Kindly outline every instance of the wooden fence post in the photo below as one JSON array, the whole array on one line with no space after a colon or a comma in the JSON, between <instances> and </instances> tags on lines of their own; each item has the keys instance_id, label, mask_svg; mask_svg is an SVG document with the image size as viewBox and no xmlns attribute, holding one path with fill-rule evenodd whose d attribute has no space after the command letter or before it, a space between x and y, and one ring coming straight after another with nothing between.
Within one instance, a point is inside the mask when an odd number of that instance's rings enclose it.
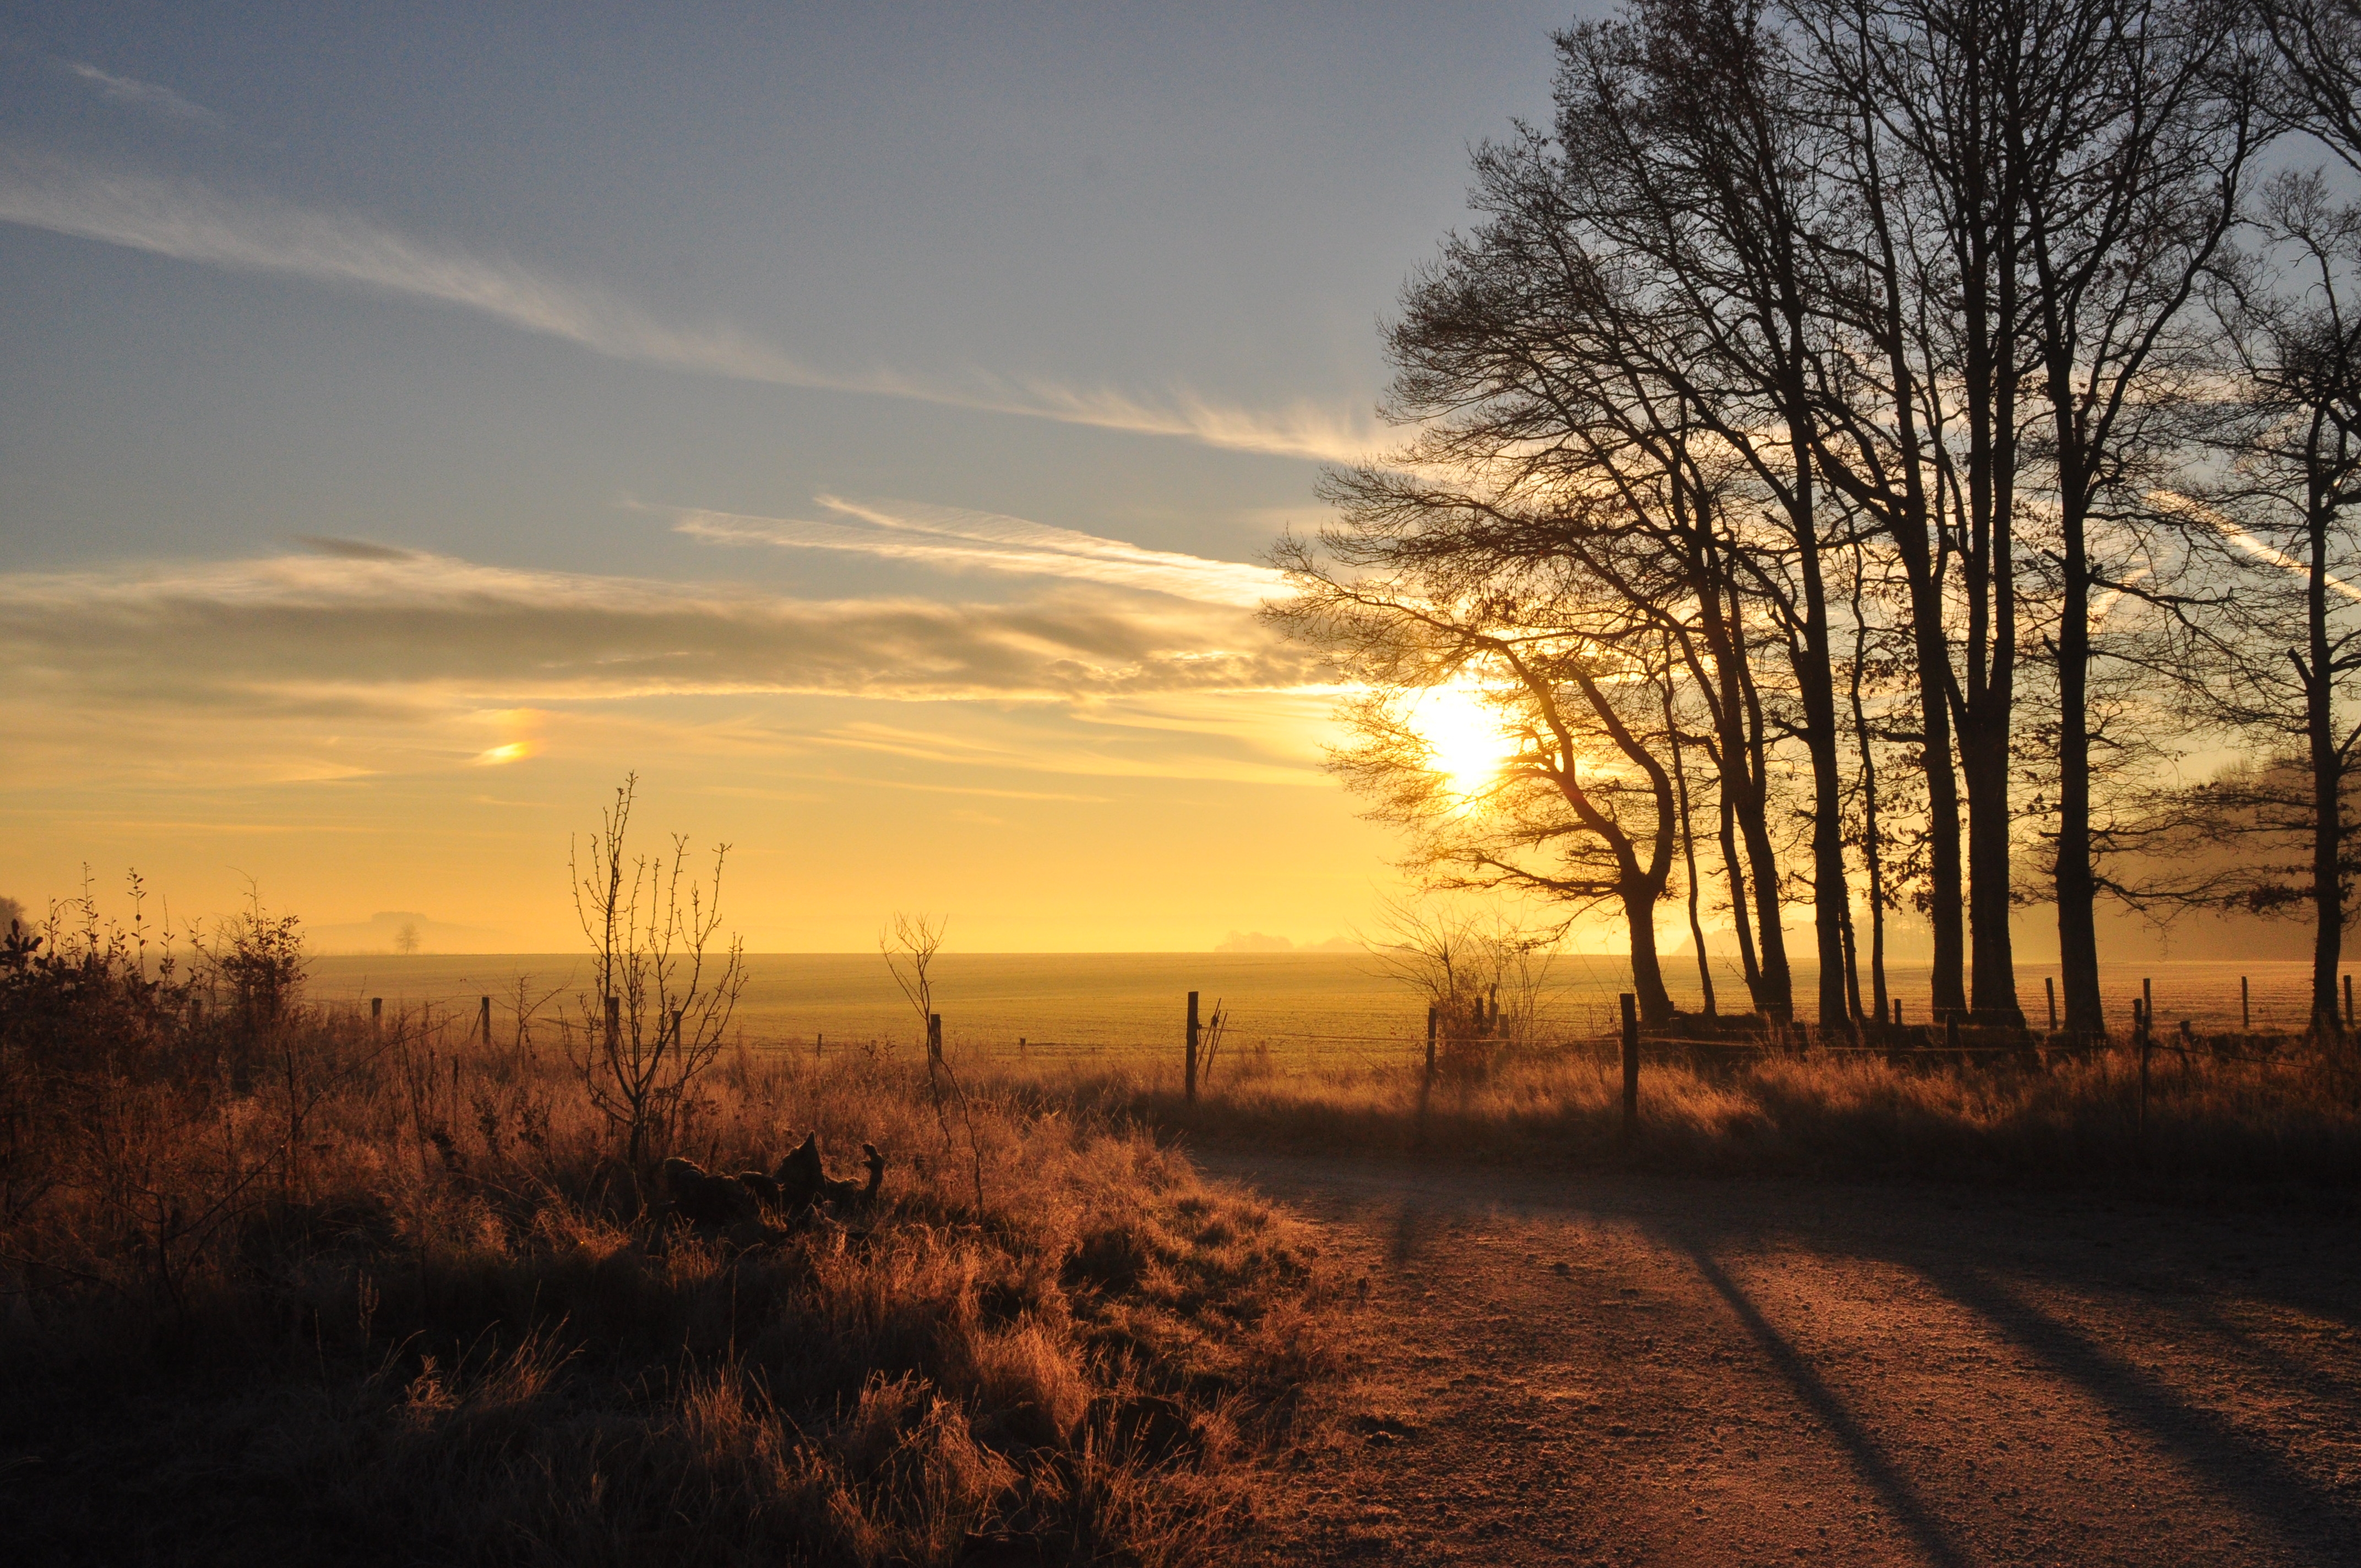
<instances>
[{"instance_id":1,"label":"wooden fence post","mask_svg":"<svg viewBox=\"0 0 2361 1568\"><path fill-rule=\"evenodd\" d=\"M1431 1003L1427 1011L1424 1065L1419 1098L1417 1139L1422 1145L1424 1141L1431 1091L1436 1070L1437 1055L1438 1007Z\"/></svg>"},{"instance_id":2,"label":"wooden fence post","mask_svg":"<svg viewBox=\"0 0 2361 1568\"><path fill-rule=\"evenodd\" d=\"M2151 1072L2152 1019L2150 1002L2145 997L2136 1002L2136 1030L2139 1057L2139 1100L2137 1127L2144 1158Z\"/></svg>"},{"instance_id":3,"label":"wooden fence post","mask_svg":"<svg viewBox=\"0 0 2361 1568\"><path fill-rule=\"evenodd\" d=\"M1622 1071L1622 1107L1621 1137L1628 1144L1636 1134L1640 1072L1640 1029L1634 993L1620 993L1619 997L1621 1017Z\"/></svg>"},{"instance_id":4,"label":"wooden fence post","mask_svg":"<svg viewBox=\"0 0 2361 1568\"><path fill-rule=\"evenodd\" d=\"M620 997L609 993L605 999L607 1047L611 1051L619 1047L620 1027Z\"/></svg>"},{"instance_id":5,"label":"wooden fence post","mask_svg":"<svg viewBox=\"0 0 2361 1568\"><path fill-rule=\"evenodd\" d=\"M488 1048L491 1043L491 997L484 996L479 999L478 1029L480 1043Z\"/></svg>"},{"instance_id":6,"label":"wooden fence post","mask_svg":"<svg viewBox=\"0 0 2361 1568\"><path fill-rule=\"evenodd\" d=\"M824 1050L824 1036L822 1032L816 1031L815 1037L815 1058L816 1062L822 1060Z\"/></svg>"},{"instance_id":7,"label":"wooden fence post","mask_svg":"<svg viewBox=\"0 0 2361 1568\"><path fill-rule=\"evenodd\" d=\"M2343 977L2345 1003L2345 1026L2349 1033L2353 1028L2355 1022L2355 1009L2353 978L2349 972Z\"/></svg>"},{"instance_id":8,"label":"wooden fence post","mask_svg":"<svg viewBox=\"0 0 2361 1568\"><path fill-rule=\"evenodd\" d=\"M929 1014L928 1018L927 1047L930 1066L942 1064L943 1058L941 1018L939 1014Z\"/></svg>"},{"instance_id":9,"label":"wooden fence post","mask_svg":"<svg viewBox=\"0 0 2361 1568\"><path fill-rule=\"evenodd\" d=\"M2044 976L2048 1018L2048 1032L2053 1035L2057 1032L2058 1023L2055 977Z\"/></svg>"},{"instance_id":10,"label":"wooden fence post","mask_svg":"<svg viewBox=\"0 0 2361 1568\"><path fill-rule=\"evenodd\" d=\"M2249 985L2248 977L2241 975L2242 1031L2251 1032L2252 1025Z\"/></svg>"},{"instance_id":11,"label":"wooden fence post","mask_svg":"<svg viewBox=\"0 0 2361 1568\"><path fill-rule=\"evenodd\" d=\"M1191 990L1187 995L1185 1078L1185 1098L1190 1104L1195 1103L1197 1096L1200 1036L1199 992Z\"/></svg>"},{"instance_id":12,"label":"wooden fence post","mask_svg":"<svg viewBox=\"0 0 2361 1568\"><path fill-rule=\"evenodd\" d=\"M381 1027L383 1003L383 997L373 997L370 1001L370 1013L372 1030L374 1031Z\"/></svg>"}]
</instances>

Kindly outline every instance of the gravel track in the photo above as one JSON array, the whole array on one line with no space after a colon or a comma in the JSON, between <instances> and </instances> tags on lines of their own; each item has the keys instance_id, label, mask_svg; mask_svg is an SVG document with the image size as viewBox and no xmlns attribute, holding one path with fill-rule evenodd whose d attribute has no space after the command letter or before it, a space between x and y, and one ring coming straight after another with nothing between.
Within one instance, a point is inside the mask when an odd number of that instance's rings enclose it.
<instances>
[{"instance_id":1,"label":"gravel track","mask_svg":"<svg viewBox=\"0 0 2361 1568\"><path fill-rule=\"evenodd\" d=\"M1237 1557L1243 1563L1412 1563L2361 1564L2361 1223L2321 1214L2173 1210L2119 1201L1936 1189L1536 1174L1211 1149L1195 1154L1207 1174L1257 1190L1314 1228L1325 1264L1346 1282L1356 1372L1345 1420L1282 1469Z\"/></svg>"}]
</instances>

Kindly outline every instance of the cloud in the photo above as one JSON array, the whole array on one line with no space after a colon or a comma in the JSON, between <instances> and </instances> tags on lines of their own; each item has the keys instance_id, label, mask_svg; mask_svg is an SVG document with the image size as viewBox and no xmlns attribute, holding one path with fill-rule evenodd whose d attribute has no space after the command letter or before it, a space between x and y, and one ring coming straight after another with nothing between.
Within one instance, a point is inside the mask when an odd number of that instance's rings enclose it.
<instances>
[{"instance_id":1,"label":"cloud","mask_svg":"<svg viewBox=\"0 0 2361 1568\"><path fill-rule=\"evenodd\" d=\"M1188 779L1320 786L1311 663L1239 609L1094 584L1058 584L1014 603L955 604L893 598L791 600L744 587L493 567L445 556L370 550L0 576L0 733L9 734L12 784L57 792L92 784L181 790L207 781L333 783L380 775L498 770L542 757L760 759L766 770L837 759L882 778L915 769L961 793L994 794L1011 771L1093 778Z\"/></svg>"},{"instance_id":2,"label":"cloud","mask_svg":"<svg viewBox=\"0 0 2361 1568\"><path fill-rule=\"evenodd\" d=\"M300 534L293 536L293 542L318 554L346 559L397 561L412 559L413 553L369 542L326 536Z\"/></svg>"},{"instance_id":3,"label":"cloud","mask_svg":"<svg viewBox=\"0 0 2361 1568\"><path fill-rule=\"evenodd\" d=\"M824 495L815 499L819 506L858 524L740 515L698 509L671 509L676 532L717 543L841 551L941 567L1059 577L1146 590L1210 604L1251 608L1285 590L1284 576L1270 568L1161 551L1000 514L900 502L862 502Z\"/></svg>"},{"instance_id":4,"label":"cloud","mask_svg":"<svg viewBox=\"0 0 2361 1568\"><path fill-rule=\"evenodd\" d=\"M2148 491L2148 499L2158 508L2193 517L2212 527L2243 553L2300 576L2309 576L2309 563L2285 554L2249 532L2230 516L2178 492L2158 488ZM2324 587L2348 599L2361 602L2361 589L2332 575L2323 577Z\"/></svg>"},{"instance_id":5,"label":"cloud","mask_svg":"<svg viewBox=\"0 0 2361 1568\"><path fill-rule=\"evenodd\" d=\"M222 115L164 86L109 72L85 62L60 60L56 62L65 71L93 87L107 101L146 111L162 117L218 128L224 123Z\"/></svg>"},{"instance_id":6,"label":"cloud","mask_svg":"<svg viewBox=\"0 0 2361 1568\"><path fill-rule=\"evenodd\" d=\"M967 605L899 599L791 600L741 588L498 567L369 548L213 564L0 576L0 650L26 680L115 694L178 693L192 700L317 706L325 711L371 711L425 688L515 703L723 693L809 693L898 698L1064 701L1176 692L1292 689L1306 676L1307 663L1235 609L1155 597L1052 591L1015 604Z\"/></svg>"},{"instance_id":7,"label":"cloud","mask_svg":"<svg viewBox=\"0 0 2361 1568\"><path fill-rule=\"evenodd\" d=\"M1273 412L1220 404L1183 389L1161 399L977 372L958 376L920 376L887 370L851 375L816 367L726 324L694 329L668 324L605 290L418 239L360 215L311 210L264 198L225 196L196 183L99 171L19 155L0 162L0 220L233 270L273 273L440 303L479 313L523 331L562 339L608 357L765 384L862 393L1132 433L1189 439L1224 449L1342 462L1362 460L1383 441L1373 421L1304 402Z\"/></svg>"}]
</instances>

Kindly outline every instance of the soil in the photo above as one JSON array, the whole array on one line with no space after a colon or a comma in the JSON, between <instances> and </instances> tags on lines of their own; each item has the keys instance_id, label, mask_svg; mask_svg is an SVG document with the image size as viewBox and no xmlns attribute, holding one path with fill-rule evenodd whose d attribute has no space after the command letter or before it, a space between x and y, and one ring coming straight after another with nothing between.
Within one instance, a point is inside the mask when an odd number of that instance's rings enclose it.
<instances>
[{"instance_id":1,"label":"soil","mask_svg":"<svg viewBox=\"0 0 2361 1568\"><path fill-rule=\"evenodd\" d=\"M1345 1286L1355 1373L1343 1418L1284 1465L1235 1554L1242 1563L2361 1564L2361 1221L2315 1212L2196 1211L2113 1200L1945 1189L1537 1174L1213 1150L1196 1152L1207 1173L1256 1189L1313 1227L1323 1260Z\"/></svg>"}]
</instances>

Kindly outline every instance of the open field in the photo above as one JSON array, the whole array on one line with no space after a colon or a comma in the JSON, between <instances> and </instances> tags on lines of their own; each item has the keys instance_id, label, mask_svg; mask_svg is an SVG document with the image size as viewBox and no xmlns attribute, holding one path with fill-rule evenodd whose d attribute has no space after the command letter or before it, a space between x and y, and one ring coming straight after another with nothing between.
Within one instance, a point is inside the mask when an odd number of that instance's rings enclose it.
<instances>
[{"instance_id":1,"label":"open field","mask_svg":"<svg viewBox=\"0 0 2361 1568\"><path fill-rule=\"evenodd\" d=\"M473 1000L523 968L419 959L406 978L453 987L431 998L315 959L309 1002L276 989L263 926L195 978L159 982L115 950L14 964L0 989L0 1494L27 1562L1740 1562L2336 1561L2361 1517L2353 1357L2361 1060L2284 1037L2215 1036L2140 1065L2123 1046L2048 1058L1648 1047L1637 1132L1622 1135L1620 1072L1596 1039L1501 1045L1424 1086L1411 1036L1323 1042L1321 1017L1377 1018L1400 997L1345 960L1238 959L974 959L939 971L939 994L1016 1017L1114 1018L1103 1039L1031 1054L954 1032L944 1081L916 1049L730 1037L635 1163L547 1014L477 1037ZM842 1160L865 1139L891 1152L883 1187L792 1221L701 1222L658 1157L767 1170L808 1129ZM1239 1030L1191 1103L1154 1019L1208 968L1269 1017L1305 1020L1311 1048ZM773 968L771 1004L877 1009L883 963L851 958Z\"/></svg>"},{"instance_id":2,"label":"open field","mask_svg":"<svg viewBox=\"0 0 2361 1568\"><path fill-rule=\"evenodd\" d=\"M1321 1294L1299 1233L1268 1205L1213 1188L1136 1128L993 1098L938 1100L921 1062L739 1052L712 1064L639 1164L561 1055L470 1041L457 1029L295 1003L232 966L187 990L104 959L27 963L12 951L0 978L0 1507L11 1563L1192 1563L1230 1531L1255 1488L1239 1478L1306 1420L1331 1364ZM842 1162L867 1140L887 1152L882 1184L759 1216L751 1189L721 1179L745 1217L708 1221L688 1201L697 1189L653 1155L686 1154L716 1171L768 1170L808 1131Z\"/></svg>"},{"instance_id":3,"label":"open field","mask_svg":"<svg viewBox=\"0 0 2361 1568\"><path fill-rule=\"evenodd\" d=\"M1201 1157L1209 1173L1243 1182L1312 1224L1329 1264L1368 1283L1347 1319L1357 1376L1353 1420L1276 1475L1242 1561L1257 1564L1391 1563L1932 1565L2234 1563L2301 1567L2361 1561L2361 1229L2349 1218L2158 1209L2134 1202L1889 1185L1864 1187L1441 1169L1397 1161L1271 1156L1232 1147Z\"/></svg>"},{"instance_id":4,"label":"open field","mask_svg":"<svg viewBox=\"0 0 2361 1568\"><path fill-rule=\"evenodd\" d=\"M1279 1069L1385 1060L1422 1042L1424 1002L1365 954L964 954L949 951L938 959L938 1000L950 1042L995 1056L1013 1055L1020 1037L1051 1056L1126 1048L1178 1049L1186 992L1199 991L1207 1014L1219 1001L1232 1016L1232 1041L1247 1048L1262 1043ZM750 984L737 1019L752 1044L913 1040L915 1021L875 953L749 956ZM581 955L333 955L311 959L312 992L325 1002L385 997L390 1004L472 1014L481 995L492 995L499 1034L509 1029L520 978L549 1011L574 1008L588 970ZM2241 1026L2239 978L2249 977L2256 1028L2302 1028L2309 1006L2309 967L2300 963L2257 960L2103 966L2111 1014L2125 1030L2142 978L2152 979L2160 1029L2188 1018L2200 1029L2223 1032ZM1629 989L1628 970L1615 959L1578 953L1556 959L1538 1019L1546 1036L1596 1036L1611 1026L1617 992ZM1908 1022L1927 1021L1926 971L1897 967L1893 980ZM2034 1027L2044 1023L2043 965L2020 967L2020 994ZM1677 959L1666 964L1675 1000L1686 1008L1697 1003L1694 967ZM1744 990L1734 970L1718 982L1723 1010L1742 1009ZM1812 972L1797 976L1797 995L1810 998Z\"/></svg>"}]
</instances>

